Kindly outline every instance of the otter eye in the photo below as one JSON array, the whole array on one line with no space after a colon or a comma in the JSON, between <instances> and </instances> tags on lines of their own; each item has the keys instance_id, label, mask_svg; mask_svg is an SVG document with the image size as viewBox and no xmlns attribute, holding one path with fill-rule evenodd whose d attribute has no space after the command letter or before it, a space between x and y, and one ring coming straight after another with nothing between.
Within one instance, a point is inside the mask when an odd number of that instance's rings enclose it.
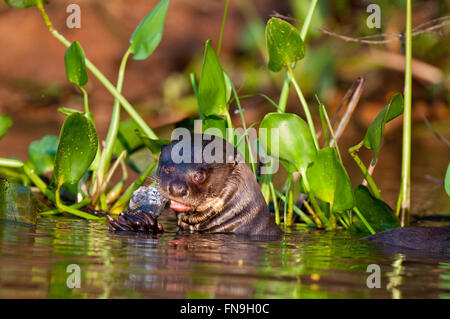
<instances>
[{"instance_id":1,"label":"otter eye","mask_svg":"<svg viewBox=\"0 0 450 319\"><path fill-rule=\"evenodd\" d=\"M194 183L200 184L205 182L207 177L207 172L203 170L199 170L201 171L197 171L192 175L192 179Z\"/></svg>"}]
</instances>

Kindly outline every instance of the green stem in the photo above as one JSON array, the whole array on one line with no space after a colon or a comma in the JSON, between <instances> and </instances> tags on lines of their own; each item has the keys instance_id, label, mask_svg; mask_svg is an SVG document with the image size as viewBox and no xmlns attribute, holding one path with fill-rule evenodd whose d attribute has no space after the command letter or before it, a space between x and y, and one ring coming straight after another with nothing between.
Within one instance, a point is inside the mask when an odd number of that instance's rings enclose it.
<instances>
[{"instance_id":1,"label":"green stem","mask_svg":"<svg viewBox=\"0 0 450 319\"><path fill-rule=\"evenodd\" d=\"M73 209L79 209L86 206L90 204L90 200L89 199L85 199L73 205L67 207L69 207ZM62 212L62 210L58 208L57 209L49 210L50 211L41 212L40 215L44 215L44 216L57 214Z\"/></svg>"},{"instance_id":2,"label":"green stem","mask_svg":"<svg viewBox=\"0 0 450 319\"><path fill-rule=\"evenodd\" d=\"M270 191L274 207L275 215L275 221L278 226L280 223L280 218L278 202L275 192L274 186L272 181L270 181L269 186Z\"/></svg>"},{"instance_id":3,"label":"green stem","mask_svg":"<svg viewBox=\"0 0 450 319\"><path fill-rule=\"evenodd\" d=\"M363 141L361 141L358 145L351 147L348 151L351 156L352 157L359 168L363 175L363 176L367 182L370 189L375 198L382 200L381 194L379 189L371 175L369 173L366 167L357 154L359 150L363 145Z\"/></svg>"},{"instance_id":4,"label":"green stem","mask_svg":"<svg viewBox=\"0 0 450 319\"><path fill-rule=\"evenodd\" d=\"M343 163L340 151L338 145L334 132L333 128L331 124L330 120L325 107L321 102L319 107L322 108L325 118L327 124L330 131L332 137L334 141L336 150L339 157L340 162ZM327 130L325 127L325 131Z\"/></svg>"},{"instance_id":5,"label":"green stem","mask_svg":"<svg viewBox=\"0 0 450 319\"><path fill-rule=\"evenodd\" d=\"M112 156L115 141L119 130L120 122L120 104L117 98L114 101L112 116L106 139L105 144L100 161L98 173L98 186L100 189L103 183L103 179L105 175L109 168ZM121 93L123 88L124 74L127 61L131 53L129 48L125 53L122 59L119 70L118 74L117 87L117 91Z\"/></svg>"},{"instance_id":6,"label":"green stem","mask_svg":"<svg viewBox=\"0 0 450 319\"><path fill-rule=\"evenodd\" d=\"M145 134L147 136L152 139L157 139L156 135L153 131L136 111L133 107L121 94L107 78L97 68L94 64L92 64L86 57L86 66L103 85L120 103L139 127ZM47 26L51 34L60 42L67 47L69 47L71 43L62 35L58 31L54 29L46 13L41 1L38 1L37 6L41 12L45 23Z\"/></svg>"},{"instance_id":7,"label":"green stem","mask_svg":"<svg viewBox=\"0 0 450 319\"><path fill-rule=\"evenodd\" d=\"M60 197L60 190L61 186L58 186L57 190L56 191L56 195L55 200L56 198L56 204L57 208L64 212L67 212L78 217L79 217L90 220L97 220L102 218L95 216L94 216L88 213L86 213L74 208L71 206L67 206L62 203Z\"/></svg>"},{"instance_id":8,"label":"green stem","mask_svg":"<svg viewBox=\"0 0 450 319\"><path fill-rule=\"evenodd\" d=\"M223 16L221 28L218 44L217 51L217 56L221 55L220 54L221 47L223 35L225 24L228 8L229 4L229 0L226 0L226 2Z\"/></svg>"},{"instance_id":9,"label":"green stem","mask_svg":"<svg viewBox=\"0 0 450 319\"><path fill-rule=\"evenodd\" d=\"M293 225L292 224L293 215L294 197L294 187L293 178L291 178L291 185L289 189L288 196L288 211L286 224L289 226Z\"/></svg>"},{"instance_id":10,"label":"green stem","mask_svg":"<svg viewBox=\"0 0 450 319\"><path fill-rule=\"evenodd\" d=\"M319 0L312 0L309 7L308 12L300 32L301 37L303 41L305 41L307 33L308 33L313 14L314 14L315 8L318 1ZM279 103L280 109L284 112L286 108L287 100L289 94L290 84L290 79L288 74L286 74L282 89L280 96ZM294 69L296 64L292 63L290 68Z\"/></svg>"},{"instance_id":11,"label":"green stem","mask_svg":"<svg viewBox=\"0 0 450 319\"><path fill-rule=\"evenodd\" d=\"M0 158L0 165L1 167L14 168L20 168L24 166L24 164L23 162L19 160L13 159Z\"/></svg>"},{"instance_id":12,"label":"green stem","mask_svg":"<svg viewBox=\"0 0 450 319\"><path fill-rule=\"evenodd\" d=\"M401 175L402 177L401 188L399 196L399 201L401 201L400 212L396 212L400 216L401 226L407 226L409 222L410 204L410 192L411 148L411 117L412 95L412 29L411 15L412 7L411 0L406 0L407 5L406 8L406 19L405 64L404 103L403 126L402 159L402 166Z\"/></svg>"},{"instance_id":13,"label":"green stem","mask_svg":"<svg viewBox=\"0 0 450 319\"><path fill-rule=\"evenodd\" d=\"M24 172L38 189L48 198L53 202L55 202L55 196L53 192L49 190L48 186L47 185L34 171L29 165L25 163L23 167L24 171Z\"/></svg>"},{"instance_id":14,"label":"green stem","mask_svg":"<svg viewBox=\"0 0 450 319\"><path fill-rule=\"evenodd\" d=\"M88 114L91 112L89 110L88 95L85 89L81 86L79 86L79 88L82 92L83 93L84 105L85 113Z\"/></svg>"},{"instance_id":15,"label":"green stem","mask_svg":"<svg viewBox=\"0 0 450 319\"><path fill-rule=\"evenodd\" d=\"M147 177L151 172L157 163L156 159L139 178L132 184L131 184L118 200L115 203L111 209L110 212L114 214L117 214L125 210L135 190L137 190L145 181Z\"/></svg>"},{"instance_id":16,"label":"green stem","mask_svg":"<svg viewBox=\"0 0 450 319\"><path fill-rule=\"evenodd\" d=\"M376 233L364 217L356 206L353 209L353 210L361 220L366 227L372 235Z\"/></svg>"},{"instance_id":17,"label":"green stem","mask_svg":"<svg viewBox=\"0 0 450 319\"><path fill-rule=\"evenodd\" d=\"M289 65L288 68L288 73L290 74L291 80L296 90L298 96L302 105L312 136L316 149L319 150L319 146L314 125L310 111L305 98L304 97L297 82L296 81L291 67Z\"/></svg>"},{"instance_id":18,"label":"green stem","mask_svg":"<svg viewBox=\"0 0 450 319\"><path fill-rule=\"evenodd\" d=\"M198 94L198 89L196 81L195 74L193 71L191 74L190 72L190 78L191 84L193 88L194 94L197 102L197 106L199 105L198 100L199 99ZM200 117L200 118L203 122L204 116L203 118L203 114L199 106L198 108L199 113Z\"/></svg>"},{"instance_id":19,"label":"green stem","mask_svg":"<svg viewBox=\"0 0 450 319\"><path fill-rule=\"evenodd\" d=\"M307 225L311 226L315 226L315 223L298 207L294 205L293 208L293 209ZM275 189L274 190L275 194L284 202L286 202L286 198L285 197L282 193Z\"/></svg>"}]
</instances>

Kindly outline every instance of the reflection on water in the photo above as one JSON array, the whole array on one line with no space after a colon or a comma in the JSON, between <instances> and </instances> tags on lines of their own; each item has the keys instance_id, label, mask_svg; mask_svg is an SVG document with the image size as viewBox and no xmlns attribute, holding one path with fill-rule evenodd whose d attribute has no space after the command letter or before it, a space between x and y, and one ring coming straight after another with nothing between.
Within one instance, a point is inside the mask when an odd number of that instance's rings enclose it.
<instances>
[{"instance_id":1,"label":"reflection on water","mask_svg":"<svg viewBox=\"0 0 450 319\"><path fill-rule=\"evenodd\" d=\"M174 221L168 217L161 219L167 231L157 236L138 234L110 234L105 223L61 218L41 219L36 227L0 222L0 298L238 298L450 298L450 256L424 256L414 252L404 252L372 246L344 232L328 233L298 229L284 235L281 241L258 241L231 235L176 234ZM368 289L365 283L369 274L366 270L369 264L378 264L381 268L381 288ZM67 277L71 274L66 272L69 264L78 264L81 269L81 288L69 289L66 284Z\"/></svg>"}]
</instances>

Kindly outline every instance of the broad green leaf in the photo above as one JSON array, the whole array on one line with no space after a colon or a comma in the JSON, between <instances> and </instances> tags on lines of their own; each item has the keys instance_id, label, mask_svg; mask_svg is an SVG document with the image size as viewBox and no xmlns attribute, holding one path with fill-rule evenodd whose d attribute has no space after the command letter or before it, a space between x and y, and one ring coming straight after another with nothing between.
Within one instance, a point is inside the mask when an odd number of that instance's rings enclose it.
<instances>
[{"instance_id":1,"label":"broad green leaf","mask_svg":"<svg viewBox=\"0 0 450 319\"><path fill-rule=\"evenodd\" d=\"M150 150L153 154L153 155L157 156L162 150L163 147L169 144L170 144L170 140L160 139L151 139L146 136L143 134L138 130L136 130L135 133L143 142Z\"/></svg>"},{"instance_id":2,"label":"broad green leaf","mask_svg":"<svg viewBox=\"0 0 450 319\"><path fill-rule=\"evenodd\" d=\"M295 114L289 113L269 113L264 118L260 126L260 140L261 144L270 156L278 158L289 172L301 171L304 172L310 163L315 159L317 152L308 126L305 121ZM262 133L261 129L267 129L267 134ZM274 134L271 129L277 130L279 134ZM276 147L278 147L278 154L276 154ZM271 140L276 137L278 140Z\"/></svg>"},{"instance_id":3,"label":"broad green leaf","mask_svg":"<svg viewBox=\"0 0 450 319\"><path fill-rule=\"evenodd\" d=\"M306 174L310 189L313 194L321 200L330 204L333 212L341 212L353 208L354 204L354 198L350 180L346 171L342 164L338 158L335 149L330 147L326 147L318 151L317 157L311 166L307 169Z\"/></svg>"},{"instance_id":4,"label":"broad green leaf","mask_svg":"<svg viewBox=\"0 0 450 319\"><path fill-rule=\"evenodd\" d=\"M364 139L364 146L369 149L373 150L375 154L375 162L381 147L381 143L385 125L387 123L403 113L404 105L403 97L400 93L396 93L392 98L389 104L384 107L373 122L368 129Z\"/></svg>"},{"instance_id":5,"label":"broad green leaf","mask_svg":"<svg viewBox=\"0 0 450 319\"><path fill-rule=\"evenodd\" d=\"M82 48L78 42L74 41L69 47L66 51L65 56L66 78L67 76L68 81L79 86L84 86L88 81L88 79L85 62L85 56Z\"/></svg>"},{"instance_id":6,"label":"broad green leaf","mask_svg":"<svg viewBox=\"0 0 450 319\"><path fill-rule=\"evenodd\" d=\"M224 73L224 77L226 89L226 95L225 99L227 103L229 102L232 95L232 83L231 79L225 71Z\"/></svg>"},{"instance_id":7,"label":"broad green leaf","mask_svg":"<svg viewBox=\"0 0 450 319\"><path fill-rule=\"evenodd\" d=\"M53 170L56 153L58 145L58 137L51 135L47 135L41 139L33 142L29 146L29 160L35 169L36 174L40 174L45 173Z\"/></svg>"},{"instance_id":8,"label":"broad green leaf","mask_svg":"<svg viewBox=\"0 0 450 319\"><path fill-rule=\"evenodd\" d=\"M225 140L226 140L226 133L227 125L226 120L225 120L220 117L213 115L204 118L202 122L202 133L219 136L220 137ZM218 130L211 130L213 129L217 129L221 132L220 133L216 132ZM208 130L208 132L204 132Z\"/></svg>"},{"instance_id":9,"label":"broad green leaf","mask_svg":"<svg viewBox=\"0 0 450 319\"><path fill-rule=\"evenodd\" d=\"M22 9L28 8L34 6L36 6L39 0L5 0L6 4L7 4L12 7ZM42 3L48 3L48 1L46 0L41 0Z\"/></svg>"},{"instance_id":10,"label":"broad green leaf","mask_svg":"<svg viewBox=\"0 0 450 319\"><path fill-rule=\"evenodd\" d=\"M200 110L205 116L214 115L225 115L227 108L227 86L225 80L224 72L221 66L216 53L211 45L211 40L207 40L205 48L204 59L202 71L200 78L198 93L198 101Z\"/></svg>"},{"instance_id":11,"label":"broad green leaf","mask_svg":"<svg viewBox=\"0 0 450 319\"><path fill-rule=\"evenodd\" d=\"M22 186L11 183L0 177L0 219L16 222L30 224L36 224L38 211L39 212L37 199L34 196L29 188L25 186Z\"/></svg>"},{"instance_id":12,"label":"broad green leaf","mask_svg":"<svg viewBox=\"0 0 450 319\"><path fill-rule=\"evenodd\" d=\"M383 201L372 196L367 187L360 185L355 189L354 194L356 203L355 204L363 216L376 232L378 232L394 228L400 227L400 223L398 218L388 205ZM358 231L367 232L367 228L360 222L354 222L353 224Z\"/></svg>"},{"instance_id":13,"label":"broad green leaf","mask_svg":"<svg viewBox=\"0 0 450 319\"><path fill-rule=\"evenodd\" d=\"M450 164L449 164L446 172L444 184L445 185L445 189L446 193L450 196Z\"/></svg>"},{"instance_id":14,"label":"broad green leaf","mask_svg":"<svg viewBox=\"0 0 450 319\"><path fill-rule=\"evenodd\" d=\"M269 59L268 68L273 71L276 72L280 71L283 67L302 59L305 54L304 43L297 29L286 21L276 18L271 18L267 23L265 32L267 49L268 47Z\"/></svg>"},{"instance_id":15,"label":"broad green leaf","mask_svg":"<svg viewBox=\"0 0 450 319\"><path fill-rule=\"evenodd\" d=\"M0 115L0 139L7 133L9 129L13 124L13 122L9 116L5 115Z\"/></svg>"},{"instance_id":16,"label":"broad green leaf","mask_svg":"<svg viewBox=\"0 0 450 319\"><path fill-rule=\"evenodd\" d=\"M60 134L59 143L56 154L54 173L54 181L58 187L65 183L73 184L77 183L90 166L96 155L98 144L98 140L94 125L87 117L79 113L74 113L67 117L64 123Z\"/></svg>"},{"instance_id":17,"label":"broad green leaf","mask_svg":"<svg viewBox=\"0 0 450 319\"><path fill-rule=\"evenodd\" d=\"M135 151L140 148L145 144L143 142L136 133L136 130L139 130L139 128L133 119L128 119L123 121L119 125L119 131L115 143L113 152L115 156L119 156L122 151L126 150L128 155L132 154Z\"/></svg>"},{"instance_id":18,"label":"broad green leaf","mask_svg":"<svg viewBox=\"0 0 450 319\"><path fill-rule=\"evenodd\" d=\"M136 28L130 39L130 50L133 54L133 59L138 60L142 60L151 55L161 41L163 35L164 25L170 0L161 0L152 11L149 12Z\"/></svg>"}]
</instances>

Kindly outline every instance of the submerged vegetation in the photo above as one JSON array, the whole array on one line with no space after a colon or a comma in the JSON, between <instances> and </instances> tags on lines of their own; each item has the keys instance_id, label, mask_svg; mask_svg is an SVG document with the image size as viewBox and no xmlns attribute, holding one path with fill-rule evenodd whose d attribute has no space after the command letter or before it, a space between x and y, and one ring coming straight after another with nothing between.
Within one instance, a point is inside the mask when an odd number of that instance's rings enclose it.
<instances>
[{"instance_id":1,"label":"submerged vegetation","mask_svg":"<svg viewBox=\"0 0 450 319\"><path fill-rule=\"evenodd\" d=\"M318 0L311 0L307 15L300 31L287 21L274 17L267 21L265 33L268 56L267 72L285 72L285 79L277 104L273 99L261 94L274 108L274 112L266 114L259 126L268 130L277 129L279 137L278 150L271 150L273 136L261 134L255 142L250 137L249 130L259 123L245 123L239 96L231 78L222 67L219 58L228 6L227 0L217 49L213 49L212 40L206 40L203 65L198 82L196 74L192 73L190 79L197 102L203 132L213 129L237 147L245 156L261 185L261 190L267 202L273 204L276 222L286 227L294 224L294 213L310 227L331 230L340 226L353 231L372 233L407 224L410 206L411 122L411 0L407 0L405 85L404 96L400 93L395 94L369 127L363 140L347 150L365 178L365 185L360 185L353 189L347 172L342 161L339 140L359 99L364 82L362 78L356 80L351 101L347 103L346 112L339 123L330 119L326 106L317 98L317 105L308 104L295 77L294 68L307 54L304 44ZM154 170L161 147L169 142L158 137L121 93L127 61L131 55L136 61L146 59L153 53L162 38L169 0L161 0L136 28L130 39L130 46L123 56L115 86L85 56L81 45L75 40L72 44L54 28L45 10L43 0L4 0L12 7L19 8L38 7L51 34L66 47L65 62L67 80L78 87L84 97L84 111L60 107L59 112L67 115L59 136L47 136L30 144L28 161L11 158L0 158L0 173L10 181L0 179L0 211L18 194L10 190L22 187L37 187L41 194L38 204L44 215L66 213L86 219L100 219L104 213L116 214L125 210L133 192L145 182L147 176ZM403 127L402 182L396 214L383 200L380 190L371 175L380 151L385 127L390 121L404 113ZM104 144L98 141L94 117L89 108L89 97L84 87L88 81L88 69L115 98L108 132ZM262 150L273 158L268 161L279 160L288 173L283 190L274 189L273 174L260 174L254 149ZM306 119L286 111L287 96L292 84ZM138 165L130 157L134 147L142 144L149 148L154 157ZM240 132L233 125L229 110L231 103L237 103L243 128ZM126 189L127 175L126 164L138 170L142 175ZM364 147L373 151L373 159L368 168L358 156L358 151ZM13 124L8 116L0 114L0 139ZM317 129L311 115L312 106L320 112L321 128ZM111 182L112 176L120 167L123 177L115 186ZM445 189L450 195L450 165L445 178ZM121 109L126 111L132 119L121 121ZM298 205L296 199L301 192L308 198ZM42 175L52 173L51 179L45 180ZM324 141L322 145L318 142L321 136ZM22 186L13 185L11 180ZM4 209L6 215L10 210Z\"/></svg>"}]
</instances>

